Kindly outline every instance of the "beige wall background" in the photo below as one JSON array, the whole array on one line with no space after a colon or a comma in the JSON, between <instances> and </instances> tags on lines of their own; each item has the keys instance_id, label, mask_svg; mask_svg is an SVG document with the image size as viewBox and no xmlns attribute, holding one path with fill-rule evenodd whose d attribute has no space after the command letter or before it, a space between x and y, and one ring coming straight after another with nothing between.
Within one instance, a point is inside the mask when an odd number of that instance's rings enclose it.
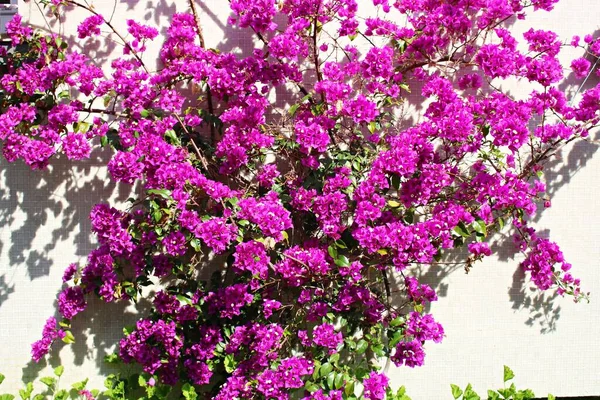
<instances>
[{"instance_id":1,"label":"beige wall background","mask_svg":"<svg viewBox=\"0 0 600 400\"><path fill-rule=\"evenodd\" d=\"M575 304L567 298L558 298L532 290L527 278L517 268L520 258L514 256L509 246L500 248L499 255L475 266L467 276L462 269L452 271L441 268L428 272L429 282L437 287L440 298L431 310L445 328L446 336L442 343L428 345L425 366L415 369L401 368L390 371L394 386L405 385L413 399L451 399L450 382L464 386L469 382L485 397L486 389L502 387L502 367L505 363L515 371L517 386L532 388L539 397L551 393L562 396L600 395L600 200L600 153L597 145L580 141L564 150L546 175L553 206L536 219L537 228L547 233L560 244L576 275L582 279L582 288L592 293L591 304ZM74 331L78 342L55 353L49 360L37 364L30 362L30 344L39 338L46 318L52 315L64 268L71 262L83 262L94 245L88 217L91 207L102 198L117 206L126 199L131 187L111 184L103 166L111 155L98 150L88 162L71 163L57 158L45 172L32 171L22 164L0 163L0 369L7 377L0 393L18 388L21 381L48 374L50 366L64 365L63 387L89 376L91 387L103 388L103 377L112 371L102 361L103 355L111 352L121 336L121 327L136 320L136 310L118 305L102 306L93 303L84 316L92 319L92 329L86 328L89 322L74 321ZM551 13L540 12L511 28L515 36L531 27L555 30L564 40L599 30L600 3L594 0L562 0ZM140 19L165 28L172 13L187 11L187 2L182 0L136 1L95 0L90 3L105 15L114 13L116 27L124 32L126 18ZM247 49L248 33L227 26L227 2L219 0L196 2L209 47L223 42L226 49ZM66 24L47 23L33 0L19 3L20 12L35 25L71 36L86 14L74 11ZM119 48L105 43L90 43L82 48L101 64ZM156 60L157 48L151 48L144 58L150 64ZM596 85L599 79L592 77L585 86ZM591 138L600 141L600 134L596 131ZM578 56L577 52L565 52L565 56ZM517 93L521 86L512 86L510 90ZM371 4L363 0L360 6Z\"/></svg>"}]
</instances>

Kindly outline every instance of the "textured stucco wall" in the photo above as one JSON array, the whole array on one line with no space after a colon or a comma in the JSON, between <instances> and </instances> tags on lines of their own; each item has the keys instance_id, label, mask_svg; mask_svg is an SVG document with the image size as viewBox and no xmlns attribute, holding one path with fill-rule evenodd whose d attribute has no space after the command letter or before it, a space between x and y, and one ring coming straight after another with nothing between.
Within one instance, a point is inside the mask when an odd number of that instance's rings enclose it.
<instances>
[{"instance_id":1,"label":"textured stucco wall","mask_svg":"<svg viewBox=\"0 0 600 400\"><path fill-rule=\"evenodd\" d=\"M564 150L548 176L553 207L536 221L537 228L548 232L559 243L586 291L592 291L591 304L574 304L568 299L556 298L550 305L548 296L532 290L527 280L517 268L520 258L514 255L510 246L504 246L498 256L476 265L467 276L464 271L439 268L423 272L427 280L438 288L441 299L430 310L445 327L446 337L442 343L427 345L426 366L417 369L403 368L390 371L394 384L406 386L410 395L417 400L450 398L449 383L464 385L469 381L483 394L489 387L502 387L502 364L510 365L516 373L518 385L530 387L540 396L549 392L563 396L600 395L600 267L600 230L596 227L600 221L600 153L595 145L581 142ZM58 160L45 172L30 171L25 165L0 162L0 322L0 371L8 376L3 389L15 388L22 378L35 376L46 365L29 363L30 344L39 338L45 319L54 313L54 300L60 288L63 270L71 262L83 261L94 245L87 216L92 206L102 198L118 205L126 199L131 188L108 182L103 164L111 154L98 151L90 161L75 163ZM93 328L86 332L83 321L75 322L75 334L88 340L63 349L50 359L50 364L61 362L65 365L64 383L90 377L92 387L102 387L101 375L110 371L100 360L121 337L121 326L136 319L135 310L116 305L106 308L93 305L85 314L91 317ZM592 0L563 0L552 13L538 13L511 28L516 37L528 26L555 30L567 41L575 34L583 35L599 29L600 2ZM93 1L95 8L109 16L115 5L115 20L122 29L126 18L139 18L164 27L173 13L187 11L187 2L182 0L130 1ZM227 26L227 1L209 0L197 3L209 47L225 41L225 49L248 49L248 34ZM47 26L33 1L20 3L21 12L39 27ZM92 54L98 62L108 59L115 48L93 43L80 50ZM84 14L73 12L67 25L49 24L53 30L72 35ZM144 59L152 65L157 49L153 47ZM595 85L598 78L591 78L587 85ZM511 92L518 93L520 87L510 87ZM600 133L592 136L599 141Z\"/></svg>"}]
</instances>

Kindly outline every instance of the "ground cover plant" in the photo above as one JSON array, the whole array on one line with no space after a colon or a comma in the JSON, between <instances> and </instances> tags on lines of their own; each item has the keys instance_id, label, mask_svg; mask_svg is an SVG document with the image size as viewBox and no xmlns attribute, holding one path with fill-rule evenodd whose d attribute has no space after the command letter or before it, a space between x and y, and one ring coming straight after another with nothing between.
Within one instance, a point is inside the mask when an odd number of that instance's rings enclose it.
<instances>
[{"instance_id":1,"label":"ground cover plant","mask_svg":"<svg viewBox=\"0 0 600 400\"><path fill-rule=\"evenodd\" d=\"M89 157L95 145L115 151L107 166L113 180L142 188L127 204L97 204L89 215L98 243L85 264L66 266L56 316L47 319L41 339L32 345L33 360L43 359L57 341L73 342L70 321L85 317L86 304L93 295L107 302L134 302L145 295L153 309L125 332L111 361L140 365L136 386L146 398L162 398L175 391L187 398L210 398L403 399L404 393L391 390L384 364L413 369L424 364L426 342L442 342L444 329L427 310L437 293L413 273L413 266L433 268L445 263L462 264L467 271L479 260L493 254L488 242L493 234L505 228L526 258L520 265L540 290L554 290L577 301L587 298L556 242L538 235L529 222L538 209L550 206L543 179L544 166L566 143L587 139L599 120L600 86L580 92L576 103L559 86L568 73L581 83L594 73L600 42L591 34L564 41L551 31L530 29L522 39L513 37L505 25L530 13L551 11L556 0L421 0L357 2L353 0L230 0L230 22L256 36L258 46L248 57L205 47L200 14L192 0L189 13L173 14L164 38L158 39L158 28L130 19L125 33L115 30L111 16L100 15L86 1L37 1L54 18L68 17L69 9L82 8L90 14L76 30L82 42L106 35L122 45L122 55L106 67L71 49L62 37L30 29L18 15L6 26L12 45L0 51L0 138L7 161L21 160L34 169L44 169L56 154L76 161ZM162 39L159 70L153 71L141 61L148 43ZM508 78L526 82L533 88L525 99L515 99L500 86ZM563 67L557 57L563 46L580 47L582 56ZM410 97L417 105L417 120L406 117ZM111 390L125 391L116 375ZM465 256L457 262L455 249L466 248ZM275 98L276 91L285 93L285 101ZM205 271L211 271L211 279L199 279Z\"/></svg>"}]
</instances>

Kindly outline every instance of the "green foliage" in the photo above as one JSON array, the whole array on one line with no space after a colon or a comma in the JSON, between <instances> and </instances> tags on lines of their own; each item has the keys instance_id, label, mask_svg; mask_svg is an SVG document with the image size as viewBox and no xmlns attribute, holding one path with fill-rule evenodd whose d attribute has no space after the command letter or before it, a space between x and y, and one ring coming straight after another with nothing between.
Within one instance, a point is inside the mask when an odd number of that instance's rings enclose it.
<instances>
[{"instance_id":1,"label":"green foliage","mask_svg":"<svg viewBox=\"0 0 600 400\"><path fill-rule=\"evenodd\" d=\"M18 391L21 400L88 400L90 394L95 399L101 393L97 390L86 390L88 379L76 383L72 385L71 390L59 389L59 381L64 372L64 366L55 367L53 371L54 376L46 376L39 378L39 382L43 384L44 389L40 392L36 393L34 382L24 382L24 387ZM0 395L0 400L12 400L17 398L12 394L6 393ZM0 384L4 380L5 376L0 373Z\"/></svg>"},{"instance_id":2,"label":"green foliage","mask_svg":"<svg viewBox=\"0 0 600 400\"><path fill-rule=\"evenodd\" d=\"M198 393L194 386L186 383L179 387L159 383L155 376L146 373L116 374L110 374L105 381L106 390L102 392L98 390L86 390L88 379L73 383L70 390L59 389L59 381L64 372L64 366L59 366L54 369L54 377L46 376L38 380L45 385L45 390L35 395L33 382L26 383L24 388L19 391L20 399L25 400L87 400L86 394L92 395L94 399L99 398L114 400L163 400L170 399L197 400L202 398L202 393ZM321 390L325 393L335 390L342 390L344 400L360 400L364 399L362 381L370 373L365 362L358 366L345 365L340 353L335 353L325 358L323 363L316 361L314 372L303 388L297 390L297 395L304 397L306 392L313 393ZM505 387L500 389L487 391L487 400L530 400L535 398L533 391L529 389L519 390L513 382L506 388L506 384L516 376L509 367L504 366L504 379ZM463 390L457 384L450 384L453 400L481 400L480 396L469 383ZM413 400L406 393L406 388L402 386L395 392L388 386L385 400ZM12 394L0 394L0 400L13 400L17 398ZM362 339L356 344L362 348L367 341ZM555 396L548 394L547 400L556 400ZM6 377L0 373L0 385Z\"/></svg>"},{"instance_id":3,"label":"green foliage","mask_svg":"<svg viewBox=\"0 0 600 400\"><path fill-rule=\"evenodd\" d=\"M535 395L531 389L518 390L513 382L508 388L505 384L515 377L514 373L508 366L504 366L504 372L503 379L506 387L500 389L487 391L487 400L523 400L534 399ZM464 391L458 386L454 384L450 384L453 397L456 400L480 400L481 398L473 389L471 384L467 385ZM548 396L548 400L553 400L556 398L550 394Z\"/></svg>"}]
</instances>

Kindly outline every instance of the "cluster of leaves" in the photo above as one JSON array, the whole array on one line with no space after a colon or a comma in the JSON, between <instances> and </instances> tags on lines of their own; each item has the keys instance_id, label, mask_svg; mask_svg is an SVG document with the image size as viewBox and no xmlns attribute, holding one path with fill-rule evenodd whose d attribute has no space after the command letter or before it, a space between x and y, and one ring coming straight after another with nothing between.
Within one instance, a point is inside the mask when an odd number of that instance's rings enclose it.
<instances>
[{"instance_id":1,"label":"cluster of leaves","mask_svg":"<svg viewBox=\"0 0 600 400\"><path fill-rule=\"evenodd\" d=\"M152 309L133 326L125 328L116 358L143 368L137 384L151 397L167 386L215 399L235 398L376 399L404 397L403 392L392 393L380 360L386 359L398 366L423 366L425 342L441 342L445 331L426 310L438 295L414 272L448 262L453 249L465 246L469 255L460 261L468 272L475 262L493 253L488 243L493 233L509 225L526 260L521 264L541 290L551 289L579 300L586 297L557 244L537 235L528 222L540 203L549 206L542 177L545 163L566 143L587 138L600 119L600 86L587 90L578 104L571 104L559 86L564 74L557 56L563 46L583 47L592 60L600 55L600 42L590 35L565 45L553 32L533 29L525 33L526 51L501 24L532 9L552 10L555 0L532 0L395 2L373 0L384 16L364 19L356 0L231 0L231 23L254 32L262 44L248 58L206 47L194 1L190 1L191 14L174 14L160 51L160 68L153 72L142 62L147 43L157 37L159 30L129 19L125 36L93 8L73 0L41 1L54 15L68 14L70 7L85 8L90 14L77 29L80 40L97 40L102 31L123 46L123 55L112 61L108 76L86 56L70 50L58 36L33 32L18 16L6 26L13 47L2 51L0 137L7 160L22 159L33 168L44 168L55 153L77 160L88 157L95 145L114 151L107 168L115 181L140 185L142 193L120 209L98 203L89 215L99 244L84 266L70 265L63 276L65 287L57 298L61 321L50 318L32 351L35 361L45 356L56 340L71 342L70 321L85 310L90 295L108 302L134 302L151 292ZM496 85L508 77L530 83L532 89L526 100L516 100ZM421 121L406 127L402 111L416 88ZM571 64L580 80L594 71L586 57ZM288 106L271 101L275 90L287 91ZM117 379L112 391L124 391Z\"/></svg>"},{"instance_id":2,"label":"cluster of leaves","mask_svg":"<svg viewBox=\"0 0 600 400\"><path fill-rule=\"evenodd\" d=\"M34 382L28 382L23 389L19 389L19 395L21 400L45 400L49 399L56 400L65 400L69 399L76 400L93 400L99 395L99 391L94 389L90 390L86 390L88 379L72 384L70 390L59 388L59 381L64 372L64 366L58 366L53 371L53 376L40 377L39 381L44 385L45 390L38 394L34 394ZM0 394L0 400L12 400L16 398L13 394ZM0 373L0 385L6 377Z\"/></svg>"},{"instance_id":3,"label":"cluster of leaves","mask_svg":"<svg viewBox=\"0 0 600 400\"><path fill-rule=\"evenodd\" d=\"M109 375L105 382L106 390L100 394L104 397L111 400L131 399L150 400L159 400L168 399L173 392L173 387L155 382L154 378L145 373L123 376L119 373ZM73 384L71 390L58 389L58 382L64 371L64 367L60 366L54 369L54 376L40 378L40 382L47 386L47 391L33 396L33 382L28 383L25 388L19 391L20 399L25 400L39 400L43 399L62 400L70 399L75 400L90 400L98 397L100 393L98 390L86 390L87 379ZM488 400L521 400L534 399L535 395L530 389L518 390L512 382L510 387L496 390L488 390ZM480 396L475 392L469 383L463 391L458 385L451 384L452 395L455 400L480 400ZM386 391L386 399L393 400L412 400L406 393L406 389L402 386L395 393L388 387ZM180 388L181 397L186 400L198 400L198 394L192 385L185 383ZM508 367L504 365L504 380L505 384L514 378L514 372ZM9 394L1 394L0 400L13 400L16 396ZM114 357L109 356L108 361L115 363ZM548 394L548 400L554 400L555 396ZM5 377L0 373L0 385Z\"/></svg>"},{"instance_id":4,"label":"cluster of leaves","mask_svg":"<svg viewBox=\"0 0 600 400\"><path fill-rule=\"evenodd\" d=\"M532 390L528 389L522 390L517 389L514 383L511 383L509 387L506 387L506 383L514 378L514 372L508 367L504 365L504 379L505 387L500 389L487 391L487 400L498 400L502 399L509 400L527 400L536 398ZM467 385L463 391L460 387L452 383L451 385L452 394L455 400L480 400L480 396L474 391L471 384ZM551 394L548 394L547 400L555 400L555 396Z\"/></svg>"}]
</instances>

